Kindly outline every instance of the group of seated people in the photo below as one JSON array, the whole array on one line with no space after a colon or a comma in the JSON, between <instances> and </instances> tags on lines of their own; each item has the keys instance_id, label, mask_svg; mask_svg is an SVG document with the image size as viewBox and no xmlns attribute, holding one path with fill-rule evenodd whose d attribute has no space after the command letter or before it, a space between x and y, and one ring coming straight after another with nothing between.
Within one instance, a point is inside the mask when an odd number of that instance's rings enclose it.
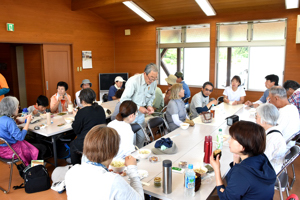
<instances>
[{"instance_id":1,"label":"group of seated people","mask_svg":"<svg viewBox=\"0 0 300 200\"><path fill-rule=\"evenodd\" d=\"M278 85L278 76L272 74L267 76L265 85L267 89L259 100L255 102L245 101L246 92L241 85L241 80L239 76L234 76L231 81L231 86L226 87L224 91L224 102L232 105L243 104L257 108L256 123L242 121L234 124L229 130L231 137L229 142L231 151L234 155L234 159L227 177L227 188L223 185L220 173L220 166L219 157L215 160L211 156L211 164L215 171L219 199L238 199L242 196L254 199L261 199L263 194L266 199L273 198L276 175L281 168L288 148L296 143L292 142L287 143L292 135L299 132L300 127L299 112L300 85L295 81L286 81L282 87ZM73 132L77 137L70 143L71 161L73 165L80 164L69 170L66 176L67 194L70 199L90 197L101 194L106 199L144 199L143 190L137 173L136 160L130 155L135 149L136 136L133 132L130 125L137 117L138 107L133 101L127 100L119 102L124 89L121 89L124 79L116 77L109 99L118 101L110 123L106 126L106 116L103 108L95 102L97 94L91 89L92 83L87 79L82 81L81 90L76 93L76 104L81 109L73 111L75 118L72 124ZM0 137L4 138L15 150L27 166L31 160L43 159L44 148L40 144L30 143L25 140L32 115L38 115L45 112L45 108L49 105L47 97L40 95L36 104L28 108L29 113L24 127L21 131L12 117L17 115L19 110L19 102L16 97L7 96L0 103ZM157 103L160 109L167 105L166 114L166 120L172 132L179 127L186 119L198 117L202 112L206 112L219 103L216 99L209 100L209 95L213 92L214 86L211 82L205 82L201 91L192 97L190 110L188 114L183 100L190 96L190 91L186 92L186 88L181 71L174 75L170 75L166 80L169 86L164 98L160 98L163 103ZM50 98L50 109L52 113L65 112L72 101L71 96L67 94L68 84L60 81L57 85L57 93ZM118 174L108 173L107 168L114 158L125 158L125 163L130 180L130 186ZM0 147L0 155L4 158L11 158L12 154L7 146L3 144Z\"/></svg>"}]
</instances>

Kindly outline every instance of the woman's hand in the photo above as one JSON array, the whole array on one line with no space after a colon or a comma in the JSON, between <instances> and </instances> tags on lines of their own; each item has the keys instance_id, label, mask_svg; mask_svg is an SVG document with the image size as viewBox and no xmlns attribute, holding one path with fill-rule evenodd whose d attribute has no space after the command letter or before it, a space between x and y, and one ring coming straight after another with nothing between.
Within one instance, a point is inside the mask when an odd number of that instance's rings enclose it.
<instances>
[{"instance_id":1,"label":"woman's hand","mask_svg":"<svg viewBox=\"0 0 300 200\"><path fill-rule=\"evenodd\" d=\"M213 154L213 152L210 157L210 163L214 170L216 173L216 171L220 171L220 163L219 159L220 159L218 154L216 160L214 159Z\"/></svg>"},{"instance_id":2,"label":"woman's hand","mask_svg":"<svg viewBox=\"0 0 300 200\"><path fill-rule=\"evenodd\" d=\"M132 156L130 155L126 157L125 160L125 166L134 165L136 165L137 164L136 159Z\"/></svg>"},{"instance_id":3,"label":"woman's hand","mask_svg":"<svg viewBox=\"0 0 300 200\"><path fill-rule=\"evenodd\" d=\"M59 96L58 98L58 102L64 99L64 94L63 96Z\"/></svg>"},{"instance_id":4,"label":"woman's hand","mask_svg":"<svg viewBox=\"0 0 300 200\"><path fill-rule=\"evenodd\" d=\"M30 123L32 119L32 115L26 115L27 122L25 123L28 124Z\"/></svg>"}]
</instances>

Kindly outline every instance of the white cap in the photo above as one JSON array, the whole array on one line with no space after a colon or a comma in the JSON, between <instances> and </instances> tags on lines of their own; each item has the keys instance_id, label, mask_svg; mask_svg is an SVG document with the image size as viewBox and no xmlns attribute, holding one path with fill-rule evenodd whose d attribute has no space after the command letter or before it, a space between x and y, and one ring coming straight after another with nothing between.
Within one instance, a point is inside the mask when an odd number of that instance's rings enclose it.
<instances>
[{"instance_id":1,"label":"white cap","mask_svg":"<svg viewBox=\"0 0 300 200\"><path fill-rule=\"evenodd\" d=\"M121 76L117 76L115 79L115 82L118 82L116 81L121 82L126 82Z\"/></svg>"}]
</instances>

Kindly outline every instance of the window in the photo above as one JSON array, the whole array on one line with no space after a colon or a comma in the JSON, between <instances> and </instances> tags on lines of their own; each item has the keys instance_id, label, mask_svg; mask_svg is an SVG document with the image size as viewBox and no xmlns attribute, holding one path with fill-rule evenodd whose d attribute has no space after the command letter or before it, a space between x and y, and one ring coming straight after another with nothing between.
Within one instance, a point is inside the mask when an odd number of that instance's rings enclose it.
<instances>
[{"instance_id":1,"label":"window","mask_svg":"<svg viewBox=\"0 0 300 200\"><path fill-rule=\"evenodd\" d=\"M233 76L239 75L241 79L242 85L246 90L264 91L265 76L271 74L275 74L279 76L279 83L282 84L283 78L285 54L285 45L286 19L276 19L278 20L226 23L217 24L218 31L217 72L217 88L223 88L230 85L230 81Z\"/></svg>"},{"instance_id":2,"label":"window","mask_svg":"<svg viewBox=\"0 0 300 200\"><path fill-rule=\"evenodd\" d=\"M157 28L158 46L158 61L160 67L159 70L159 83L162 85L166 85L165 77L166 79L169 74L174 74L178 71L183 72L185 81L188 85L193 86L201 86L205 82L209 80L209 65L210 51L209 47L210 33L210 28L209 24L204 24L200 25L181 26Z\"/></svg>"}]
</instances>

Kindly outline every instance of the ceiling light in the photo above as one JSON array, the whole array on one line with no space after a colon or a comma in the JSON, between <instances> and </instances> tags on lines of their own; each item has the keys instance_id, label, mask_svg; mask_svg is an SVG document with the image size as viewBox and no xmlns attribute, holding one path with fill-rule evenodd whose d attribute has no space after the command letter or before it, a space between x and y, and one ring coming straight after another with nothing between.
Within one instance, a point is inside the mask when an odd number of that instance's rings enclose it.
<instances>
[{"instance_id":1,"label":"ceiling light","mask_svg":"<svg viewBox=\"0 0 300 200\"><path fill-rule=\"evenodd\" d=\"M141 8L132 1L126 1L122 3L124 4L133 11L141 17L148 22L150 22L154 21L154 18L153 18Z\"/></svg>"},{"instance_id":2,"label":"ceiling light","mask_svg":"<svg viewBox=\"0 0 300 200\"><path fill-rule=\"evenodd\" d=\"M207 16L212 16L216 15L216 13L209 2L207 1L209 0L196 0L196 1L203 11Z\"/></svg>"},{"instance_id":3,"label":"ceiling light","mask_svg":"<svg viewBox=\"0 0 300 200\"><path fill-rule=\"evenodd\" d=\"M292 9L300 7L299 6L299 0L285 0L286 9Z\"/></svg>"}]
</instances>

